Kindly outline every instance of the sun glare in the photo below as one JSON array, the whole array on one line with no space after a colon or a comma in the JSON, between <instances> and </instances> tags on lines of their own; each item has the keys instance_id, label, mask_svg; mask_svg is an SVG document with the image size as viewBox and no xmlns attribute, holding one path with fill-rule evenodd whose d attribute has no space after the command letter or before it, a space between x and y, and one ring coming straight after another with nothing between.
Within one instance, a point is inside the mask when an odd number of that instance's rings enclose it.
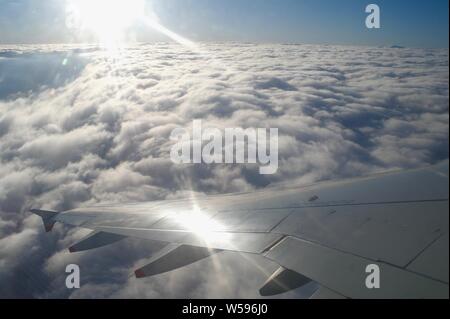
<instances>
[{"instance_id":1,"label":"sun glare","mask_svg":"<svg viewBox=\"0 0 450 319\"><path fill-rule=\"evenodd\" d=\"M189 211L184 213L177 214L176 219L179 225L194 233L195 234L206 242L219 241L224 241L228 240L228 234L221 231L223 228L223 226L217 222L211 219L211 217L204 213L203 213L198 209L194 209L193 211Z\"/></svg>"},{"instance_id":2,"label":"sun glare","mask_svg":"<svg viewBox=\"0 0 450 319\"><path fill-rule=\"evenodd\" d=\"M93 32L102 44L107 46L115 44L124 40L126 30L144 16L145 6L144 0L70 0L67 6L68 23L70 27L85 31Z\"/></svg>"}]
</instances>

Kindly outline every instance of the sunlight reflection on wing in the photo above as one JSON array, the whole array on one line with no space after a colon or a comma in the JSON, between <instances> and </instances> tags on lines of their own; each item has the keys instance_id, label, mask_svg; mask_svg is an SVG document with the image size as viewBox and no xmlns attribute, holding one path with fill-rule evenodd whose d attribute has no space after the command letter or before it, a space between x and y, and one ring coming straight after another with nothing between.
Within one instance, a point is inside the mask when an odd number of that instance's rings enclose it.
<instances>
[{"instance_id":1,"label":"sunlight reflection on wing","mask_svg":"<svg viewBox=\"0 0 450 319\"><path fill-rule=\"evenodd\" d=\"M231 236L227 233L220 231L223 229L223 225L214 220L207 214L203 212L198 208L194 208L194 210L180 213L176 215L176 222L182 227L193 233L200 238L207 244L209 242L224 241L228 241Z\"/></svg>"},{"instance_id":2,"label":"sunlight reflection on wing","mask_svg":"<svg viewBox=\"0 0 450 319\"><path fill-rule=\"evenodd\" d=\"M223 243L225 242L229 244L233 247L233 235L226 231L226 226L216 221L211 214L203 211L197 206L195 197L191 199L194 203L193 209L188 211L177 214L173 217L179 225L198 236L206 245L209 248L218 243ZM252 264L253 267L268 277L270 276L272 272L267 270L256 262L249 254L235 251L232 248L233 253L238 254L248 263ZM216 254L211 254L210 259L214 267L217 272L222 272L224 266Z\"/></svg>"}]
</instances>

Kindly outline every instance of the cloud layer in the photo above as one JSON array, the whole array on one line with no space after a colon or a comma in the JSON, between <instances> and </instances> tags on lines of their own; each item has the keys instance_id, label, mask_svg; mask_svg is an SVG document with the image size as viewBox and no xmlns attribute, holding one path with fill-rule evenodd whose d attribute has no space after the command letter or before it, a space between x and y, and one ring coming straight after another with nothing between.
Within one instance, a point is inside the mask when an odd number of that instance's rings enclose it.
<instances>
[{"instance_id":1,"label":"cloud layer","mask_svg":"<svg viewBox=\"0 0 450 319\"><path fill-rule=\"evenodd\" d=\"M188 192L221 193L253 190L273 183L289 181L303 183L335 178L356 176L386 169L416 167L448 158L449 102L448 50L404 49L337 46L284 45L202 44L193 51L176 44L135 45L114 53L92 47L46 46L13 46L0 48L0 297L116 297L258 297L257 290L276 266L258 258L225 253L180 270L154 278L139 280L129 277L130 273L162 245L155 243L128 240L93 252L71 255L64 249L87 232L58 226L52 234L44 234L40 220L26 212L31 206L60 210L102 202L143 201L182 197ZM257 165L175 165L170 160L170 133L176 127L190 127L196 118L213 127L275 127L279 129L280 159L278 174L261 177ZM70 292L64 287L65 265L77 262L82 270L82 289ZM283 297L299 297L301 292L291 292Z\"/></svg>"}]
</instances>

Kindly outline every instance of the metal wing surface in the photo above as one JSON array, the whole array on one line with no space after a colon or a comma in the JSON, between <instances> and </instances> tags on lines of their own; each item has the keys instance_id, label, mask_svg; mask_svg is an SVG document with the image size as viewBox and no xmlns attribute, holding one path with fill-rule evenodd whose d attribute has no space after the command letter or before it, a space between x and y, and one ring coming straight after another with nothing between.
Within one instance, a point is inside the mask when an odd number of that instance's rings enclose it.
<instances>
[{"instance_id":1,"label":"metal wing surface","mask_svg":"<svg viewBox=\"0 0 450 319\"><path fill-rule=\"evenodd\" d=\"M319 289L310 297L315 298L448 298L449 256L448 213L448 161L439 165L415 170L385 173L362 178L320 183L308 186L283 185L255 192L143 203L88 207L62 212L31 210L43 218L45 228L49 231L55 222L91 229L93 233L69 248L73 252L96 248L130 237L160 241L168 244L147 265L135 271L136 277L153 276L179 268L225 250L248 254L260 254L279 265L280 269L271 276L259 292L263 295L273 295L303 286L312 281L318 283ZM380 269L380 287L372 290L366 286L366 266L375 264Z\"/></svg>"}]
</instances>

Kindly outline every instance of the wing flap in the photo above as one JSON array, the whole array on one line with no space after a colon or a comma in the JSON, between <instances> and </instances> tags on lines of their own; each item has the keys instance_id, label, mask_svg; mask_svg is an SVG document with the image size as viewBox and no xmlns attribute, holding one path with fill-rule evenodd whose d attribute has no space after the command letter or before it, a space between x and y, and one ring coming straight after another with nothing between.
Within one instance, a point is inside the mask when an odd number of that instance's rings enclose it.
<instances>
[{"instance_id":1,"label":"wing flap","mask_svg":"<svg viewBox=\"0 0 450 319\"><path fill-rule=\"evenodd\" d=\"M437 202L419 202L411 203L350 205L346 206L312 207L297 209L272 231L279 233L320 243L325 246L331 247L373 260L379 260L402 267L407 265L422 251L442 235L448 232L449 217L448 210L448 201L441 201Z\"/></svg>"},{"instance_id":2,"label":"wing flap","mask_svg":"<svg viewBox=\"0 0 450 319\"><path fill-rule=\"evenodd\" d=\"M449 299L449 288L447 284L421 276L407 270L346 253L293 237L286 237L264 255L282 266L297 272L307 277L325 287L338 292L346 297L353 298L375 299L382 298L398 299L402 298L413 299ZM366 287L366 267L371 264L377 264L380 268L380 289L370 289Z\"/></svg>"}]
</instances>

